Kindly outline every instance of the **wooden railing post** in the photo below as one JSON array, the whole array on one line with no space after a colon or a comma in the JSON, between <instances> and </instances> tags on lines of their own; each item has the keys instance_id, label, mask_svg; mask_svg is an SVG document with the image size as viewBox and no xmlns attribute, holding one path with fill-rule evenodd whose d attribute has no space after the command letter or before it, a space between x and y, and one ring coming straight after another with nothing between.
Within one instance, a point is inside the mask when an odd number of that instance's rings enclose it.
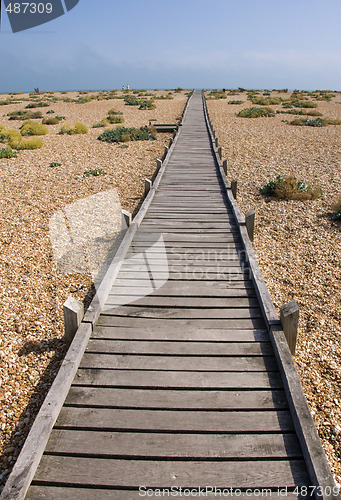
<instances>
[{"instance_id":1,"label":"wooden railing post","mask_svg":"<svg viewBox=\"0 0 341 500\"><path fill-rule=\"evenodd\" d=\"M157 171L159 171L162 165L162 160L158 159L156 160L157 166Z\"/></svg>"},{"instance_id":2,"label":"wooden railing post","mask_svg":"<svg viewBox=\"0 0 341 500\"><path fill-rule=\"evenodd\" d=\"M232 180L231 183L231 189L234 199L237 199L237 180Z\"/></svg>"},{"instance_id":3,"label":"wooden railing post","mask_svg":"<svg viewBox=\"0 0 341 500\"><path fill-rule=\"evenodd\" d=\"M226 176L227 176L227 160L226 158L223 162L223 169Z\"/></svg>"},{"instance_id":4,"label":"wooden railing post","mask_svg":"<svg viewBox=\"0 0 341 500\"><path fill-rule=\"evenodd\" d=\"M221 161L222 157L222 148L221 145L218 149L218 154L220 158Z\"/></svg>"},{"instance_id":5,"label":"wooden railing post","mask_svg":"<svg viewBox=\"0 0 341 500\"><path fill-rule=\"evenodd\" d=\"M284 333L288 343L289 348L292 354L295 355L296 349L297 333L298 329L299 313L299 308L297 303L294 299L281 307L280 312L280 319Z\"/></svg>"},{"instance_id":6,"label":"wooden railing post","mask_svg":"<svg viewBox=\"0 0 341 500\"><path fill-rule=\"evenodd\" d=\"M247 229L248 235L251 241L255 240L254 239L254 235L255 219L255 210L251 210L247 212L245 218L245 224Z\"/></svg>"},{"instance_id":7,"label":"wooden railing post","mask_svg":"<svg viewBox=\"0 0 341 500\"><path fill-rule=\"evenodd\" d=\"M147 196L152 186L152 181L146 178L145 181L145 196Z\"/></svg>"},{"instance_id":8,"label":"wooden railing post","mask_svg":"<svg viewBox=\"0 0 341 500\"><path fill-rule=\"evenodd\" d=\"M218 147L218 143L219 143L218 137L215 137L215 143L216 147Z\"/></svg>"},{"instance_id":9,"label":"wooden railing post","mask_svg":"<svg viewBox=\"0 0 341 500\"><path fill-rule=\"evenodd\" d=\"M132 217L131 213L125 210L122 210L122 224L123 228L128 228L131 224Z\"/></svg>"},{"instance_id":10,"label":"wooden railing post","mask_svg":"<svg viewBox=\"0 0 341 500\"><path fill-rule=\"evenodd\" d=\"M83 303L79 301L70 295L63 305L64 322L65 338L66 342L69 347L79 326L84 316L84 307Z\"/></svg>"}]
</instances>

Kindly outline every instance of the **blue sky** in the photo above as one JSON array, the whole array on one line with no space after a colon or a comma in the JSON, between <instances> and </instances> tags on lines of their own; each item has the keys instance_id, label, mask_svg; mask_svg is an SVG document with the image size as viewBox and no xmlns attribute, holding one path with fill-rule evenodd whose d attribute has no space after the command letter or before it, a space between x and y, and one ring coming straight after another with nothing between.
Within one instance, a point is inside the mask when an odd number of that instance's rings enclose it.
<instances>
[{"instance_id":1,"label":"blue sky","mask_svg":"<svg viewBox=\"0 0 341 500\"><path fill-rule=\"evenodd\" d=\"M134 88L173 88L179 86L186 88L288 88L341 90L341 39L340 32L341 0L229 0L215 0L211 2L199 0L80 0L78 5L67 14L42 26L18 33L11 33L7 16L3 13L2 28L0 34L0 92L29 91L38 86L41 90L100 89L118 88L127 83Z\"/></svg>"}]
</instances>

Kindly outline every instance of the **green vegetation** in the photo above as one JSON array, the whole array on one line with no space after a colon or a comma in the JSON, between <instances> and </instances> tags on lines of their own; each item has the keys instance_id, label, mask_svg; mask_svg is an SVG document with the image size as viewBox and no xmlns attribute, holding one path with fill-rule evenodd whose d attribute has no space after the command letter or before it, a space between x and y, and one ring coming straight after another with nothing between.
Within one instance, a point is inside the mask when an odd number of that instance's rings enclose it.
<instances>
[{"instance_id":1,"label":"green vegetation","mask_svg":"<svg viewBox=\"0 0 341 500\"><path fill-rule=\"evenodd\" d=\"M267 107L261 108L252 107L250 108L246 108L240 111L236 116L249 118L266 117L274 117L275 115L275 111L271 108Z\"/></svg>"},{"instance_id":2,"label":"green vegetation","mask_svg":"<svg viewBox=\"0 0 341 500\"><path fill-rule=\"evenodd\" d=\"M322 112L321 114L319 111L312 109L305 110L301 109L290 109L286 111L282 110L277 110L276 113L279 114L288 114L301 115L308 116L306 115L313 116L322 116Z\"/></svg>"},{"instance_id":3,"label":"green vegetation","mask_svg":"<svg viewBox=\"0 0 341 500\"><path fill-rule=\"evenodd\" d=\"M91 169L83 173L83 177L89 177L90 175L94 176L105 175L106 173L102 168L99 168L95 169Z\"/></svg>"},{"instance_id":4,"label":"green vegetation","mask_svg":"<svg viewBox=\"0 0 341 500\"><path fill-rule=\"evenodd\" d=\"M7 114L8 117L9 115L9 120L18 120L39 119L43 118L43 115L39 112L33 112L29 110L17 110L19 111L14 111Z\"/></svg>"},{"instance_id":5,"label":"green vegetation","mask_svg":"<svg viewBox=\"0 0 341 500\"><path fill-rule=\"evenodd\" d=\"M55 167L61 166L61 163L57 162L51 162L49 166L50 167L52 168Z\"/></svg>"},{"instance_id":6,"label":"green vegetation","mask_svg":"<svg viewBox=\"0 0 341 500\"><path fill-rule=\"evenodd\" d=\"M305 108L316 108L317 106L317 104L311 101L307 100L292 100L291 102L294 107Z\"/></svg>"},{"instance_id":7,"label":"green vegetation","mask_svg":"<svg viewBox=\"0 0 341 500\"><path fill-rule=\"evenodd\" d=\"M49 118L47 117L43 119L42 123L46 125L55 125L60 123L60 119L57 117L53 117Z\"/></svg>"},{"instance_id":8,"label":"green vegetation","mask_svg":"<svg viewBox=\"0 0 341 500\"><path fill-rule=\"evenodd\" d=\"M148 100L149 99L145 100L141 100L140 103L139 109L142 110L152 110L156 108L156 107L152 100Z\"/></svg>"},{"instance_id":9,"label":"green vegetation","mask_svg":"<svg viewBox=\"0 0 341 500\"><path fill-rule=\"evenodd\" d=\"M25 108L26 109L36 108L45 107L49 107L49 103L42 101L38 101L40 102L32 102L28 104Z\"/></svg>"},{"instance_id":10,"label":"green vegetation","mask_svg":"<svg viewBox=\"0 0 341 500\"><path fill-rule=\"evenodd\" d=\"M54 110L50 110L45 113L47 114L53 114L56 112Z\"/></svg>"},{"instance_id":11,"label":"green vegetation","mask_svg":"<svg viewBox=\"0 0 341 500\"><path fill-rule=\"evenodd\" d=\"M238 105L243 104L244 101L238 100L230 100L232 101L228 101L228 104L234 105Z\"/></svg>"},{"instance_id":12,"label":"green vegetation","mask_svg":"<svg viewBox=\"0 0 341 500\"><path fill-rule=\"evenodd\" d=\"M3 158L16 158L17 156L17 152L12 150L13 149L7 148L0 148L0 159Z\"/></svg>"},{"instance_id":13,"label":"green vegetation","mask_svg":"<svg viewBox=\"0 0 341 500\"><path fill-rule=\"evenodd\" d=\"M222 99L226 99L227 97L227 96L224 90L219 90L215 89L211 91L210 91L208 95L209 95L211 99L218 99L216 100Z\"/></svg>"},{"instance_id":14,"label":"green vegetation","mask_svg":"<svg viewBox=\"0 0 341 500\"><path fill-rule=\"evenodd\" d=\"M17 148L17 149L22 150L28 150L39 149L43 147L44 143L42 139L40 138L35 138L28 140L22 139L19 144Z\"/></svg>"},{"instance_id":15,"label":"green vegetation","mask_svg":"<svg viewBox=\"0 0 341 500\"><path fill-rule=\"evenodd\" d=\"M108 111L108 116L105 118L104 123L106 122L112 124L123 123L124 121L123 113L119 111L111 110Z\"/></svg>"},{"instance_id":16,"label":"green vegetation","mask_svg":"<svg viewBox=\"0 0 341 500\"><path fill-rule=\"evenodd\" d=\"M331 119L327 117L323 117L321 118L319 117L315 119L307 119L299 118L295 119L290 122L291 125L299 126L303 126L320 127L331 125L339 125L341 124L341 120Z\"/></svg>"},{"instance_id":17,"label":"green vegetation","mask_svg":"<svg viewBox=\"0 0 341 500\"><path fill-rule=\"evenodd\" d=\"M28 120L24 122L20 128L21 134L23 136L44 135L48 134L49 132L48 128L45 125L37 123L30 120Z\"/></svg>"},{"instance_id":18,"label":"green vegetation","mask_svg":"<svg viewBox=\"0 0 341 500\"><path fill-rule=\"evenodd\" d=\"M264 196L272 196L281 199L304 200L318 199L322 194L321 188L315 188L302 181L298 181L294 176L288 176L278 175L275 180L271 180L260 188L260 193Z\"/></svg>"},{"instance_id":19,"label":"green vegetation","mask_svg":"<svg viewBox=\"0 0 341 500\"><path fill-rule=\"evenodd\" d=\"M114 129L108 130L102 133L97 139L109 143L116 143L133 141L144 140L155 140L156 136L150 133L150 129L146 126L139 129L135 128L118 127Z\"/></svg>"},{"instance_id":20,"label":"green vegetation","mask_svg":"<svg viewBox=\"0 0 341 500\"><path fill-rule=\"evenodd\" d=\"M60 134L66 134L70 135L79 134L84 134L88 133L88 127L85 125L79 122L75 122L73 128L70 124L66 123L61 126Z\"/></svg>"},{"instance_id":21,"label":"green vegetation","mask_svg":"<svg viewBox=\"0 0 341 500\"><path fill-rule=\"evenodd\" d=\"M278 98L272 97L262 97L250 96L249 98L253 104L258 105L267 106L274 105L278 105L282 103L282 100Z\"/></svg>"}]
</instances>

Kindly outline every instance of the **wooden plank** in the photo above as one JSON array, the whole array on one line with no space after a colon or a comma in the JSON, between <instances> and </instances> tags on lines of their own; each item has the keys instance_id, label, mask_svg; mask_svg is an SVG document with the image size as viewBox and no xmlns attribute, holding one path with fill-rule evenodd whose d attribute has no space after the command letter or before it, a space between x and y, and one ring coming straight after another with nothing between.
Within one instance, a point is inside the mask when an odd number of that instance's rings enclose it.
<instances>
[{"instance_id":1,"label":"wooden plank","mask_svg":"<svg viewBox=\"0 0 341 500\"><path fill-rule=\"evenodd\" d=\"M132 340L126 341L104 340L98 339L90 339L87 348L87 353L135 354L145 354L172 355L179 356L186 355L209 356L273 356L273 351L270 341L261 343L257 342L193 342L186 340L178 342L173 339L168 341L152 341L148 340L142 341L134 341Z\"/></svg>"},{"instance_id":2,"label":"wooden plank","mask_svg":"<svg viewBox=\"0 0 341 500\"><path fill-rule=\"evenodd\" d=\"M153 292L156 295L182 296L182 294L185 296L213 296L220 297L229 296L235 292L244 291L250 292L254 290L251 280L247 280L242 277L240 280L220 281L204 280L206 281L194 280L168 280L164 285ZM117 287L133 288L141 287L147 290L150 290L150 280L135 279L129 280L118 277L113 285L110 293L114 293ZM210 292L213 287L214 291ZM139 289L136 293L140 293Z\"/></svg>"},{"instance_id":3,"label":"wooden plank","mask_svg":"<svg viewBox=\"0 0 341 500\"><path fill-rule=\"evenodd\" d=\"M228 433L258 433L262 432L271 433L293 432L294 428L289 411L220 411L189 411L128 409L89 408L77 407L63 407L54 428L82 429L114 431L131 430L129 431L146 430L164 432L185 432Z\"/></svg>"},{"instance_id":4,"label":"wooden plank","mask_svg":"<svg viewBox=\"0 0 341 500\"><path fill-rule=\"evenodd\" d=\"M192 297L169 297L165 296L159 297L154 295L141 298L136 300L136 295L122 294L109 295L106 302L106 306L125 304L131 303L140 307L154 306L157 307L173 307L192 308L196 307L209 308L222 308L226 309L230 308L243 308L250 307L254 308L258 306L258 298L240 297L227 297L223 298L209 297L202 298Z\"/></svg>"},{"instance_id":5,"label":"wooden plank","mask_svg":"<svg viewBox=\"0 0 341 500\"><path fill-rule=\"evenodd\" d=\"M262 318L226 319L189 319L191 320L172 318L163 319L155 318L133 318L116 316L102 315L96 324L106 326L138 328L148 328L150 327L164 331L164 329L183 328L191 332L198 329L213 329L234 330L261 329L265 328L265 323Z\"/></svg>"},{"instance_id":6,"label":"wooden plank","mask_svg":"<svg viewBox=\"0 0 341 500\"><path fill-rule=\"evenodd\" d=\"M26 500L95 500L139 500L145 496L152 494L150 490L143 488L140 490L121 490L89 488L71 488L65 487L61 488L57 486L30 486ZM238 491L238 498L255 500L259 498L260 493L256 488L254 494L250 491L246 492ZM284 490L280 492L277 490L273 491L266 489L262 494L268 498L283 498ZM206 498L217 499L219 494L218 490L212 492L205 488L200 494ZM199 496L199 489L193 491L183 492L187 498L198 498ZM298 496L294 493L286 490L285 496L286 500L297 500ZM158 490L154 490L154 496L161 494ZM175 490L172 495L180 495L179 491ZM228 495L229 490L222 492L222 494ZM166 490L163 494L167 495Z\"/></svg>"},{"instance_id":7,"label":"wooden plank","mask_svg":"<svg viewBox=\"0 0 341 500\"><path fill-rule=\"evenodd\" d=\"M208 459L214 458L229 459L268 459L303 458L296 435L290 434L232 434L168 433L128 432L53 429L46 447L45 453L81 455L85 456L118 457L161 459L165 458Z\"/></svg>"},{"instance_id":8,"label":"wooden plank","mask_svg":"<svg viewBox=\"0 0 341 500\"><path fill-rule=\"evenodd\" d=\"M280 389L245 390L206 390L202 388L198 390L192 390L184 388L180 390L164 389L133 389L102 387L82 387L72 386L65 401L66 405L86 407L121 408L128 408L132 409L141 408L182 410L233 410L285 410L289 407L284 391Z\"/></svg>"},{"instance_id":9,"label":"wooden plank","mask_svg":"<svg viewBox=\"0 0 341 500\"><path fill-rule=\"evenodd\" d=\"M282 388L282 382L278 373L274 372L252 372L252 374L245 372L195 372L177 371L137 370L125 370L87 369L79 369L72 385L89 385L107 387L163 388L167 388L178 389L182 388L193 389L197 388L204 389L235 389L277 389Z\"/></svg>"},{"instance_id":10,"label":"wooden plank","mask_svg":"<svg viewBox=\"0 0 341 500\"><path fill-rule=\"evenodd\" d=\"M65 483L65 477L69 478L67 483L74 485L87 485L89 481L89 472L92 471L91 480L93 486L118 487L132 487L139 488L142 484L151 487L162 487L180 486L187 488L196 488L200 485L213 484L217 487L225 488L227 484L231 488L265 487L270 488L287 487L292 488L296 486L309 484L309 480L302 460L258 461L256 467L254 461L237 461L233 462L209 461L162 461L103 459L78 457L52 456L45 455L42 460L38 469L35 480L44 483L47 477L50 484L54 482Z\"/></svg>"},{"instance_id":11,"label":"wooden plank","mask_svg":"<svg viewBox=\"0 0 341 500\"><path fill-rule=\"evenodd\" d=\"M192 341L203 342L237 342L240 344L245 342L249 343L254 342L269 342L269 335L267 330L228 330L208 328L207 330L201 329L189 329L177 328L176 325L170 330L158 328L139 328L109 327L97 325L92 334L92 338L105 339L128 340L169 341L175 342L177 341L188 342Z\"/></svg>"},{"instance_id":12,"label":"wooden plank","mask_svg":"<svg viewBox=\"0 0 341 500\"><path fill-rule=\"evenodd\" d=\"M103 316L120 316L132 318L153 318L168 319L172 318L177 319L227 319L262 318L262 311L257 307L252 308L248 307L244 308L230 308L226 309L216 308L200 308L160 307L140 307L133 305L126 305L103 311Z\"/></svg>"},{"instance_id":13,"label":"wooden plank","mask_svg":"<svg viewBox=\"0 0 341 500\"><path fill-rule=\"evenodd\" d=\"M85 353L80 364L80 368L85 369L91 369L122 370L126 369L130 370L159 371L167 372L168 370L187 372L220 372L224 373L235 372L257 372L276 371L277 367L274 357L269 356L265 357L261 356L207 356L189 355L185 356L167 355L149 355L145 354L139 355L99 353Z\"/></svg>"}]
</instances>

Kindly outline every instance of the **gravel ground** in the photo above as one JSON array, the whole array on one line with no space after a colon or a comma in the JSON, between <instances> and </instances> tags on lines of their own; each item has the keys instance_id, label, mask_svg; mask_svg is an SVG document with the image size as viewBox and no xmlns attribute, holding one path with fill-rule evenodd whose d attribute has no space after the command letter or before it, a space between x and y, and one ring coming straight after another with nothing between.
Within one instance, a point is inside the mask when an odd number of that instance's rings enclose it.
<instances>
[{"instance_id":1,"label":"gravel ground","mask_svg":"<svg viewBox=\"0 0 341 500\"><path fill-rule=\"evenodd\" d=\"M241 109L252 106L244 92L226 99L208 100L208 110L225 157L228 162L228 180L238 179L238 204L243 214L252 209L256 209L256 229L254 245L260 267L278 313L283 304L293 299L299 303L300 315L297 351L294 359L312 415L336 481L341 484L341 346L340 341L341 297L341 269L340 265L341 225L331 221L331 207L341 193L341 125L322 127L298 127L283 123L282 119L294 119L292 115L279 114L274 117L253 119L237 117L236 113ZM293 175L298 179L323 189L323 197L314 201L280 201L264 199L260 194L258 188L280 174ZM318 101L318 111L331 118L341 119L341 96L339 92L330 102ZM244 100L242 105L229 105L228 100ZM288 97L290 93L285 95L272 92L272 96ZM281 110L283 106L270 106Z\"/></svg>"},{"instance_id":2,"label":"gravel ground","mask_svg":"<svg viewBox=\"0 0 341 500\"><path fill-rule=\"evenodd\" d=\"M155 100L156 110L140 110L135 106L126 106L123 100L96 100L84 104L59 102L51 104L50 108L37 108L44 114L52 108L56 115L65 116L68 123L79 121L89 126L89 133L85 135L59 135L60 125L49 126L50 133L42 137L44 141L43 149L20 152L17 158L0 159L1 182L0 217L0 397L1 404L0 417L0 485L6 481L36 414L51 384L65 354L62 305L70 294L80 300L85 300L93 290L91 274L65 274L58 269L53 257L49 233L49 221L54 214L68 205L91 195L113 189L117 190L122 207L132 212L136 207L144 191L144 179L153 176L157 158L162 156L165 145L169 144L171 134L159 133L156 141L131 142L124 148L99 141L97 137L104 129L91 127L105 117L110 108L124 113L126 127L139 127L148 124L150 119L156 119L160 123L176 123L180 117L187 98L184 93L174 93L174 100ZM22 122L8 120L6 113L24 108L27 102L0 106L0 123L8 128L19 128ZM102 168L107 175L83 177L83 172L95 168ZM50 168L50 162L59 162L61 166ZM76 97L78 93L68 93L67 97ZM156 92L159 96L167 92Z\"/></svg>"}]
</instances>

